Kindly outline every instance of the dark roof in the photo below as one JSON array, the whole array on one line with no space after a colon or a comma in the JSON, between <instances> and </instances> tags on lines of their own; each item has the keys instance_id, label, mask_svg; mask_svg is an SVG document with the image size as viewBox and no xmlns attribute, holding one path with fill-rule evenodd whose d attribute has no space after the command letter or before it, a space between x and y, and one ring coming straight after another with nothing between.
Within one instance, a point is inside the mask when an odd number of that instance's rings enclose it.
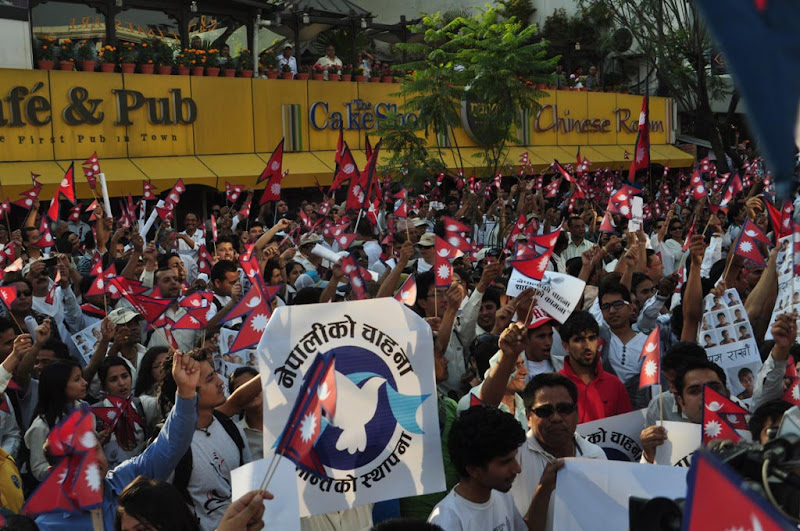
<instances>
[{"instance_id":1,"label":"dark roof","mask_svg":"<svg viewBox=\"0 0 800 531\"><path fill-rule=\"evenodd\" d=\"M371 12L348 0L287 0L282 3L286 11L293 12L303 12L323 16L356 16L367 17L371 16Z\"/></svg>"}]
</instances>

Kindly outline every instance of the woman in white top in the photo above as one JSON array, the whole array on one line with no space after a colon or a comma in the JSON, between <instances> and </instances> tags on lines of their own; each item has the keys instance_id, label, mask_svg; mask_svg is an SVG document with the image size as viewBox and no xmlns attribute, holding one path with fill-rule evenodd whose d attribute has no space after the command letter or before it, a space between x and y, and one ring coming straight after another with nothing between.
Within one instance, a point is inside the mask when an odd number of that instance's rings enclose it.
<instances>
[{"instance_id":1,"label":"woman in white top","mask_svg":"<svg viewBox=\"0 0 800 531\"><path fill-rule=\"evenodd\" d=\"M51 429L60 421L82 405L87 392L88 384L84 378L79 364L73 359L55 361L49 364L42 370L38 386L39 398L36 409L36 416L24 438L26 444L30 452L30 463L32 475L40 482L44 478L50 466L44 454L43 446Z\"/></svg>"},{"instance_id":2,"label":"woman in white top","mask_svg":"<svg viewBox=\"0 0 800 531\"><path fill-rule=\"evenodd\" d=\"M157 402L159 388L164 377L162 367L170 349L165 346L158 346L148 349L141 361L137 372L136 383L134 389L134 393L141 401L143 408L148 420L148 433L153 433L154 426L163 419Z\"/></svg>"}]
</instances>

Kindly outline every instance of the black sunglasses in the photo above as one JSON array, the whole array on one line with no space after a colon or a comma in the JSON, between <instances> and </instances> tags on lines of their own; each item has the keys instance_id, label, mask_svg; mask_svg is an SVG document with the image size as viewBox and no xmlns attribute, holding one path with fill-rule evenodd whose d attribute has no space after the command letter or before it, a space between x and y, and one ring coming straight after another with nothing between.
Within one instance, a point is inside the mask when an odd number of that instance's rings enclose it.
<instances>
[{"instance_id":1,"label":"black sunglasses","mask_svg":"<svg viewBox=\"0 0 800 531\"><path fill-rule=\"evenodd\" d=\"M429 249L435 247L432 245L419 245L418 243L417 247L421 249Z\"/></svg>"},{"instance_id":2,"label":"black sunglasses","mask_svg":"<svg viewBox=\"0 0 800 531\"><path fill-rule=\"evenodd\" d=\"M530 409L537 417L545 419L551 417L556 411L561 416L565 416L574 413L577 409L577 405L574 403L562 403L555 404L555 406L548 404L535 408Z\"/></svg>"}]
</instances>

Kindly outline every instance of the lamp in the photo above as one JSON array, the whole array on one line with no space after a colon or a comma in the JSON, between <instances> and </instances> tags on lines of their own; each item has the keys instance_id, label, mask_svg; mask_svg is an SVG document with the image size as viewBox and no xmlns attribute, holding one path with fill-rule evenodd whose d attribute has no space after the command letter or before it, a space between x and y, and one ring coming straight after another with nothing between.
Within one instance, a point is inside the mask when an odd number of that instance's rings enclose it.
<instances>
[{"instance_id":1,"label":"lamp","mask_svg":"<svg viewBox=\"0 0 800 531\"><path fill-rule=\"evenodd\" d=\"M115 0L115 3L116 7L123 7L123 0Z\"/></svg>"},{"instance_id":2,"label":"lamp","mask_svg":"<svg viewBox=\"0 0 800 531\"><path fill-rule=\"evenodd\" d=\"M308 13L303 13L302 22L306 25L310 24L310 17Z\"/></svg>"},{"instance_id":3,"label":"lamp","mask_svg":"<svg viewBox=\"0 0 800 531\"><path fill-rule=\"evenodd\" d=\"M196 13L198 9L197 2L194 0L192 0L191 4L190 5L190 10L192 13Z\"/></svg>"},{"instance_id":4,"label":"lamp","mask_svg":"<svg viewBox=\"0 0 800 531\"><path fill-rule=\"evenodd\" d=\"M581 49L580 42L576 42L574 47L576 51L580 51Z\"/></svg>"},{"instance_id":5,"label":"lamp","mask_svg":"<svg viewBox=\"0 0 800 531\"><path fill-rule=\"evenodd\" d=\"M280 14L279 13L275 15L274 23L276 26L280 26L282 21Z\"/></svg>"},{"instance_id":6,"label":"lamp","mask_svg":"<svg viewBox=\"0 0 800 531\"><path fill-rule=\"evenodd\" d=\"M361 18L361 28L363 29L367 29L367 22L365 18Z\"/></svg>"}]
</instances>

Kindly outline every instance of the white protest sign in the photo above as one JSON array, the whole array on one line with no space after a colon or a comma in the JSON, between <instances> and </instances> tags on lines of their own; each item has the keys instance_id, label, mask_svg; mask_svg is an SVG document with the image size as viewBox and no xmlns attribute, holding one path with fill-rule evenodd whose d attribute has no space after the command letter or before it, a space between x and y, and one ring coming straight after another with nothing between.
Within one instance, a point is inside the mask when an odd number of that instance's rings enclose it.
<instances>
[{"instance_id":1,"label":"white protest sign","mask_svg":"<svg viewBox=\"0 0 800 531\"><path fill-rule=\"evenodd\" d=\"M726 371L727 383L732 395L738 398L748 405L754 391L755 377L762 364L758 349L747 314L736 290L730 289L717 296L709 293L704 300L704 313L698 333L698 343L705 348L708 358Z\"/></svg>"},{"instance_id":2,"label":"white protest sign","mask_svg":"<svg viewBox=\"0 0 800 531\"><path fill-rule=\"evenodd\" d=\"M685 422L664 421L663 426L667 431L667 439L664 443L656 448L655 464L682 467L690 467L691 457L701 445L702 441L701 426L693 423Z\"/></svg>"},{"instance_id":3,"label":"white protest sign","mask_svg":"<svg viewBox=\"0 0 800 531\"><path fill-rule=\"evenodd\" d=\"M98 320L97 322L83 329L70 337L86 363L88 364L95 350L95 346L102 337L101 328L101 321Z\"/></svg>"},{"instance_id":4,"label":"white protest sign","mask_svg":"<svg viewBox=\"0 0 800 531\"><path fill-rule=\"evenodd\" d=\"M513 269L507 288L506 295L514 297L529 287L533 287L537 291L536 304L561 323L565 321L576 307L583 293L586 283L578 278L568 275L549 271L545 272L542 280L538 281L523 274L516 269Z\"/></svg>"},{"instance_id":5,"label":"white protest sign","mask_svg":"<svg viewBox=\"0 0 800 531\"><path fill-rule=\"evenodd\" d=\"M316 473L300 470L296 478L301 516L321 514L385 500L445 490L432 352L433 347L431 328L418 315L392 298L336 303L281 307L276 310L267 326L257 352L263 382L264 412L264 449L273 448L286 425L311 366L322 357L333 360L336 399L335 414L320 424L314 410L304 410L299 435L312 447L305 461L315 467ZM318 387L319 396L330 397L327 387Z\"/></svg>"},{"instance_id":6,"label":"white protest sign","mask_svg":"<svg viewBox=\"0 0 800 531\"><path fill-rule=\"evenodd\" d=\"M672 499L685 497L687 490L686 475L689 470L681 468L591 459L566 459L564 468L558 472L558 478L553 496L553 519L548 526L559 531L626 531L629 527L629 497L634 496L643 498L664 497ZM576 511L578 502L581 507Z\"/></svg>"},{"instance_id":7,"label":"white protest sign","mask_svg":"<svg viewBox=\"0 0 800 531\"><path fill-rule=\"evenodd\" d=\"M609 460L639 462L642 454L640 435L646 424L646 408L577 425L577 433L592 443L601 447Z\"/></svg>"},{"instance_id":8,"label":"white protest sign","mask_svg":"<svg viewBox=\"0 0 800 531\"><path fill-rule=\"evenodd\" d=\"M299 504L295 482L295 467L289 460L281 460L270 483L275 486L268 489L275 498L264 501L265 510L263 516L264 528L285 531L299 531L301 527L299 515ZM232 502L236 501L245 494L254 490L259 490L267 472L272 457L271 453L269 457L246 464L231 471Z\"/></svg>"},{"instance_id":9,"label":"white protest sign","mask_svg":"<svg viewBox=\"0 0 800 531\"><path fill-rule=\"evenodd\" d=\"M640 196L633 196L631 199L631 218L628 224L628 232L635 232L641 229L643 225L643 198Z\"/></svg>"},{"instance_id":10,"label":"white protest sign","mask_svg":"<svg viewBox=\"0 0 800 531\"><path fill-rule=\"evenodd\" d=\"M772 312L770 322L765 335L765 339L772 340L771 328L778 315L795 311L800 315L800 277L793 276L793 258L792 249L793 235L783 237L779 240L777 261L778 267L778 296ZM800 318L796 323L800 326Z\"/></svg>"}]
</instances>

